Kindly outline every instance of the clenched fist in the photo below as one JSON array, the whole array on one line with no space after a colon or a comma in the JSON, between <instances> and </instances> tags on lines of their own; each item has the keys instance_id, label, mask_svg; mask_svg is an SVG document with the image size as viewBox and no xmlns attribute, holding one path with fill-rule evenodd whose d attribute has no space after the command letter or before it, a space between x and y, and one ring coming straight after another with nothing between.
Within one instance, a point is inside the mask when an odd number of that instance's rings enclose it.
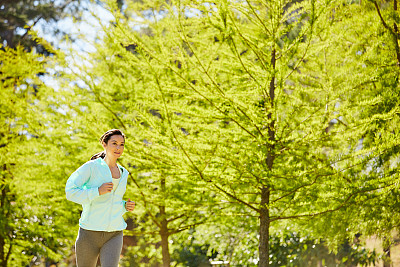
<instances>
[{"instance_id":1,"label":"clenched fist","mask_svg":"<svg viewBox=\"0 0 400 267\"><path fill-rule=\"evenodd\" d=\"M125 204L125 207L127 211L133 211L135 207L135 202L134 202L129 199L128 200Z\"/></svg>"},{"instance_id":2,"label":"clenched fist","mask_svg":"<svg viewBox=\"0 0 400 267\"><path fill-rule=\"evenodd\" d=\"M103 195L104 194L109 193L111 192L113 188L113 183L111 182L107 182L109 183L104 183L98 188L99 194L99 195Z\"/></svg>"}]
</instances>

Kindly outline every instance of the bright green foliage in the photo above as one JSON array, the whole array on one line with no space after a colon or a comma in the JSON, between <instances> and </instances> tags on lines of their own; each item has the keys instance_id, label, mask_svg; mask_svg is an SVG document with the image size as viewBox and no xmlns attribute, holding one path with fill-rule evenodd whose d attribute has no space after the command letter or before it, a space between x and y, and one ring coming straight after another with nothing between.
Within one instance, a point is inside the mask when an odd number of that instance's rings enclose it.
<instances>
[{"instance_id":1,"label":"bright green foliage","mask_svg":"<svg viewBox=\"0 0 400 267\"><path fill-rule=\"evenodd\" d=\"M124 28L125 23L118 24L113 39L116 45L128 45L130 40L138 45L137 51L144 62L140 62L128 53L126 62L132 64L132 68L152 75L140 77L146 82L147 102L157 103L161 113L168 121L170 133L177 143L180 153L186 157L188 171L192 172L199 179L224 192L227 197L240 201L256 214L260 197L258 189L264 185L269 186L274 194L271 210L277 209L273 220L285 217L291 210L279 212L279 202L287 202L294 197L304 201L294 202L297 212L308 205L320 206L306 199L314 193L299 194L302 190L308 191L315 186L318 179L325 176L342 175L336 170L348 163L332 162L329 153L336 155L335 149L343 149L339 146L344 136L337 133L342 130L339 126L329 131L326 129L342 110L338 103L342 91L333 90L326 84L304 87L305 83L312 82L309 77L290 67L299 65L303 59L297 56L307 52L312 43L304 40L306 33L313 35L313 22L303 21L305 25L294 40L285 39L283 33L289 31L281 25L279 43L275 45L277 61L275 69L270 66L271 41L268 32L246 8L245 4L227 6L222 4L215 7L216 13L206 5L194 6L203 14L209 12L210 16L195 16L191 18L176 17L172 14L158 23L150 24L152 36L141 35ZM269 90L271 76L275 79L275 99L271 103ZM276 169L269 169L266 162L267 153L273 155ZM270 140L268 131L275 131L275 140ZM336 186L337 180L329 178L326 182ZM304 3L304 8L315 8L312 3ZM316 194L323 191L318 183ZM245 20L246 15L255 20ZM269 128L273 121L276 128Z\"/></svg>"},{"instance_id":2,"label":"bright green foliage","mask_svg":"<svg viewBox=\"0 0 400 267\"><path fill-rule=\"evenodd\" d=\"M353 100L347 108L352 115L346 118L345 123L352 122L360 132L354 132L354 140L359 139L358 149L364 149L368 156L356 166L349 170L349 181L345 186L351 188L358 188L366 193L358 194L348 201L349 205L338 212L308 222L314 229L324 234L330 247L346 238L351 238L360 233L364 236L377 235L390 241L391 232L398 228L399 222L398 217L392 215L398 213L399 209L398 182L398 150L400 138L398 130L399 120L398 82L399 70L396 48L398 40L394 41L387 24L393 28L396 23L389 14L393 12L392 3L381 4L367 1L359 3L348 3L336 6L333 27L324 35L319 35L326 40L332 40L327 47L321 47L324 53L327 77L338 82L335 87L343 88L349 92L353 92Z\"/></svg>"},{"instance_id":3,"label":"bright green foliage","mask_svg":"<svg viewBox=\"0 0 400 267\"><path fill-rule=\"evenodd\" d=\"M60 184L63 155L61 150L57 148L58 141L52 133L51 128L55 126L54 117L57 113L54 90L44 85L40 77L46 72L46 68L52 68L52 59L46 58L32 52L26 52L21 46L14 49L5 47L0 52L1 95L0 99L1 113L1 128L0 159L1 168L0 183L0 266L24 266L36 260L45 258L57 261L63 258L66 247L70 242L69 218L73 216L64 206L64 199L63 184ZM47 44L38 40L44 46L51 50Z\"/></svg>"},{"instance_id":4,"label":"bright green foliage","mask_svg":"<svg viewBox=\"0 0 400 267\"><path fill-rule=\"evenodd\" d=\"M368 1L361 4L347 5L336 10L337 27L336 32L347 29L337 40L335 47L339 47L340 42L344 56L343 64L331 69L332 73L346 72L346 69L351 69L353 73L352 78L347 80L347 87L358 89L356 113L355 117L362 126L362 139L360 144L364 149L369 150L376 156L358 167L370 178L369 184L363 184L363 188L372 192L358 196L354 200L354 207L357 211L352 208L346 209L338 214L339 220L332 219L335 225L341 225L342 230L347 229L353 233L363 233L367 235L376 234L385 238L399 225L398 217L392 215L398 213L399 209L398 177L399 163L398 165L400 139L399 130L399 83L398 78L400 73L399 62L400 57L399 48L399 36L392 33L397 30L398 18L395 11L395 2L380 3L373 1ZM358 178L358 174L355 170L352 175ZM378 191L371 190L375 188L382 188Z\"/></svg>"}]
</instances>

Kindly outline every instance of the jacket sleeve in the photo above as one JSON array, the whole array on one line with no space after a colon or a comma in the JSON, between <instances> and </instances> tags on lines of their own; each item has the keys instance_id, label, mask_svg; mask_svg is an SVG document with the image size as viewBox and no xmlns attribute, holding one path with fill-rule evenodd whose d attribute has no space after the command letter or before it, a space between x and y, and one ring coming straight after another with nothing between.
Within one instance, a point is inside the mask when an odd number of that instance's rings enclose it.
<instances>
[{"instance_id":1,"label":"jacket sleeve","mask_svg":"<svg viewBox=\"0 0 400 267\"><path fill-rule=\"evenodd\" d=\"M66 184L65 190L66 194L66 198L71 201L75 202L79 204L88 204L94 199L99 196L99 192L97 187L90 188L86 185L90 178L92 165L89 161L76 170L69 178Z\"/></svg>"},{"instance_id":2,"label":"jacket sleeve","mask_svg":"<svg viewBox=\"0 0 400 267\"><path fill-rule=\"evenodd\" d=\"M122 201L123 209L123 214L125 214L127 212L126 207L126 202L128 202L124 200Z\"/></svg>"}]
</instances>

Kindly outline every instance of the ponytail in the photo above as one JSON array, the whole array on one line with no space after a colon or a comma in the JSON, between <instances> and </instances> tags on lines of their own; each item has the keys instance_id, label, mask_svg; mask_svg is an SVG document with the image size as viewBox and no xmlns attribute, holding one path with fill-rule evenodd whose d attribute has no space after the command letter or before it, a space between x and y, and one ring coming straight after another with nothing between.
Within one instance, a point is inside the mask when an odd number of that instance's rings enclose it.
<instances>
[{"instance_id":1,"label":"ponytail","mask_svg":"<svg viewBox=\"0 0 400 267\"><path fill-rule=\"evenodd\" d=\"M92 156L90 160L93 160L98 158L102 158L104 159L106 155L105 151L101 151L103 152L100 152Z\"/></svg>"}]
</instances>

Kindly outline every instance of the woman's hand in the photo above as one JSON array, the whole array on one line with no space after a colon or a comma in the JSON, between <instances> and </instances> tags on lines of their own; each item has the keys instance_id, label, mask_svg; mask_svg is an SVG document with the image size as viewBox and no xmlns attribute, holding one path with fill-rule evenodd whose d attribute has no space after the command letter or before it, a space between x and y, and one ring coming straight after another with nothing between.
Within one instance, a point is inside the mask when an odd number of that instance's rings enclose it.
<instances>
[{"instance_id":1,"label":"woman's hand","mask_svg":"<svg viewBox=\"0 0 400 267\"><path fill-rule=\"evenodd\" d=\"M133 211L135 207L135 202L131 201L130 199L130 197L126 203L125 202L125 207L127 211Z\"/></svg>"},{"instance_id":2,"label":"woman's hand","mask_svg":"<svg viewBox=\"0 0 400 267\"><path fill-rule=\"evenodd\" d=\"M107 182L109 183L104 183L98 188L99 194L99 195L103 195L104 194L109 193L111 192L113 188L113 183L111 182Z\"/></svg>"}]
</instances>

